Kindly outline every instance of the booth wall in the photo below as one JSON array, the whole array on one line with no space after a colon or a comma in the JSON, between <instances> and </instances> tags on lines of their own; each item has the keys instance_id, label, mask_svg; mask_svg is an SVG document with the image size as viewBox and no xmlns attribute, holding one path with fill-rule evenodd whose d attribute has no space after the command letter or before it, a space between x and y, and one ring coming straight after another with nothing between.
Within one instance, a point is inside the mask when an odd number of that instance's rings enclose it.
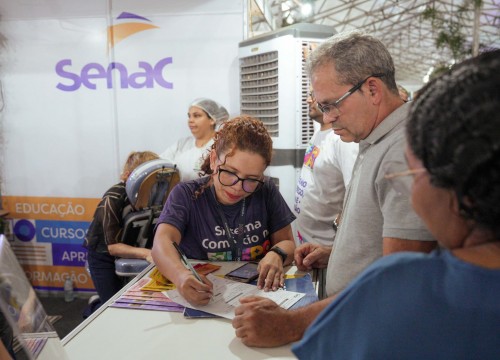
<instances>
[{"instance_id":1,"label":"booth wall","mask_svg":"<svg viewBox=\"0 0 500 360\"><path fill-rule=\"evenodd\" d=\"M77 290L88 291L94 288L84 267L86 252L82 246L84 235L100 197L112 185L117 182L125 159L131 151L151 150L160 153L179 138L190 135L186 115L190 101L198 97L209 97L226 106L232 116L239 112L238 44L243 38L243 1L219 0L215 1L157 2L125 1L110 1L105 13L83 17L72 17L56 11L40 18L8 16L0 4L0 12L3 16L0 31L8 40L2 52L0 73L3 91L2 131L3 143L2 186L3 208L9 211L14 251L36 289L61 290L65 276L72 276ZM108 33L113 25L114 44L108 40ZM121 31L130 34L118 42L117 34ZM10 3L7 14L13 10Z\"/></svg>"}]
</instances>

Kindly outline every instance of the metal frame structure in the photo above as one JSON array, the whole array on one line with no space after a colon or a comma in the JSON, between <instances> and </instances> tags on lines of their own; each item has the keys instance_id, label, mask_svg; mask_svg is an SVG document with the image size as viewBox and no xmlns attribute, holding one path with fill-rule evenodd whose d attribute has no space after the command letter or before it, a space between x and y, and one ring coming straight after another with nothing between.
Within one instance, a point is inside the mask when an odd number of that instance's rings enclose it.
<instances>
[{"instance_id":1,"label":"metal frame structure","mask_svg":"<svg viewBox=\"0 0 500 360\"><path fill-rule=\"evenodd\" d=\"M312 23L333 26L337 32L359 29L363 30L380 39L388 48L394 58L397 81L407 84L421 85L425 76L435 67L444 63L450 64L452 56L448 49L436 49L437 29L431 25L431 21L423 19L422 13L429 5L444 15L445 19L453 19L459 13L459 7L472 0L436 0L430 1L412 0L285 0L247 0L249 8L248 37L275 30L291 21ZM463 29L468 44L476 43L482 48L500 48L500 0L481 0L481 5L477 11L464 12ZM309 3L312 11L308 16L300 15L302 5Z\"/></svg>"}]
</instances>

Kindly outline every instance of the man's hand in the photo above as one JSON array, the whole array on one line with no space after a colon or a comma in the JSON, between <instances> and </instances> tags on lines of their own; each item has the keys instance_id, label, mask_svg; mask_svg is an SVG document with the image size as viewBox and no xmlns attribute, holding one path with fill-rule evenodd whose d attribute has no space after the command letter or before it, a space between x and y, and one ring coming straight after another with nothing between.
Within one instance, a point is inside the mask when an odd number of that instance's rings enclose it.
<instances>
[{"instance_id":1,"label":"man's hand","mask_svg":"<svg viewBox=\"0 0 500 360\"><path fill-rule=\"evenodd\" d=\"M329 259L332 248L330 247L318 245L310 243L305 243L296 248L294 253L294 257L295 263L299 270L304 271L308 271L314 268L326 268L328 264Z\"/></svg>"},{"instance_id":2,"label":"man's hand","mask_svg":"<svg viewBox=\"0 0 500 360\"><path fill-rule=\"evenodd\" d=\"M233 327L236 331L236 336L240 338L243 343L248 346L259 347L274 347L283 345L300 339L304 330L297 329L293 322L294 317L290 314L291 312L280 307L274 302L268 299L256 296L250 296L240 299L241 305L235 309L235 317L232 322Z\"/></svg>"}]
</instances>

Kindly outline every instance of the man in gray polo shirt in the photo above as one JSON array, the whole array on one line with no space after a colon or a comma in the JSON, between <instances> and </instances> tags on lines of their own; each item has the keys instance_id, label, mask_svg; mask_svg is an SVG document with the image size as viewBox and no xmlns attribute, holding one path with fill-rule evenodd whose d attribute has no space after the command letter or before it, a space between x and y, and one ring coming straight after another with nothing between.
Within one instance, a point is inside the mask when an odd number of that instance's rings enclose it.
<instances>
[{"instance_id":1,"label":"man in gray polo shirt","mask_svg":"<svg viewBox=\"0 0 500 360\"><path fill-rule=\"evenodd\" d=\"M404 125L409 105L400 98L395 81L395 71L392 58L383 44L371 36L356 32L335 35L319 46L309 57L309 73L318 107L324 114L324 123L332 123L333 130L344 142L359 142L359 154L355 164L350 184L346 192L343 209L333 249L314 244L305 244L295 250L295 262L300 269L327 268L326 291L329 297L313 304L293 311L284 310L271 301L257 297L244 298L235 312L233 323L237 335L246 345L264 347L278 346L300 339L306 329L320 312L330 303L343 288L370 264L383 255L399 251L418 251L429 252L436 246L434 241L412 209L408 198L398 195L384 175L391 163L404 163Z\"/></svg>"}]
</instances>

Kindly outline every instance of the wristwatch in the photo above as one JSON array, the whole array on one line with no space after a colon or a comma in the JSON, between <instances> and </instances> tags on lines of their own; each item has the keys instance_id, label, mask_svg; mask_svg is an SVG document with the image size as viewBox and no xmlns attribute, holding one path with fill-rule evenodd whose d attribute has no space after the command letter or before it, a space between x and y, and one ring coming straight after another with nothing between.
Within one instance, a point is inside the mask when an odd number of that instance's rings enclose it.
<instances>
[{"instance_id":1,"label":"wristwatch","mask_svg":"<svg viewBox=\"0 0 500 360\"><path fill-rule=\"evenodd\" d=\"M279 247L277 246L275 246L268 250L277 253L282 259L283 264L284 264L288 256L288 254L283 250Z\"/></svg>"}]
</instances>

